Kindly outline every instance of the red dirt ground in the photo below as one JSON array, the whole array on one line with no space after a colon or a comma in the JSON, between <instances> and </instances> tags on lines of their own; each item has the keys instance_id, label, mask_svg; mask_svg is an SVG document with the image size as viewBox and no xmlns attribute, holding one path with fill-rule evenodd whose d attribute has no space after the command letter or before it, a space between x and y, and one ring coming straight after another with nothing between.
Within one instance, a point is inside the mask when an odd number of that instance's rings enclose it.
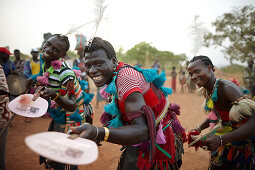
<instances>
[{"instance_id":1,"label":"red dirt ground","mask_svg":"<svg viewBox=\"0 0 255 170\"><path fill-rule=\"evenodd\" d=\"M35 133L47 131L48 126L51 118L46 118L42 117L33 119L30 123L25 122L23 117L19 116L16 116L12 123L13 126L9 128L8 138L7 145L6 166L7 170L33 170L44 169L44 167L39 165L38 155L30 150L24 143L24 138L27 136ZM185 93L181 93L177 83L177 92L172 94L169 98L171 102L179 104L181 107L181 114L179 118L183 126L187 131L199 125L205 118L205 114L201 110L201 104L204 99L196 94L189 93L186 91ZM118 145L108 143L104 142L102 146L99 147L99 158L94 163L89 165L79 166L79 170L103 170L101 169L110 170L115 170L117 166L118 160L120 153L120 146ZM183 157L183 164L181 168L183 170L203 170L207 169L208 164L209 160L209 152L204 151L200 149L196 152L193 148L189 148L186 142L184 145L185 153ZM99 108L93 107L96 113L95 118L94 124L101 127L99 120L100 114L102 113L104 102L101 102ZM169 76L166 84L170 87L170 78ZM93 99L92 105L95 106L96 101L97 100ZM92 87L92 92L96 92L95 88Z\"/></svg>"}]
</instances>

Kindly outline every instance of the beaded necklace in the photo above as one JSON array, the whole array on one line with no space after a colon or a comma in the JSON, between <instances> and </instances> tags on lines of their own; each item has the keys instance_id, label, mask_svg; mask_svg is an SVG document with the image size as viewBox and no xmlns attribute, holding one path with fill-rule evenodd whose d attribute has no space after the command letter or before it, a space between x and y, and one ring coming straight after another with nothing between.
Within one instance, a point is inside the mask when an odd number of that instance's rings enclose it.
<instances>
[{"instance_id":1,"label":"beaded necklace","mask_svg":"<svg viewBox=\"0 0 255 170\"><path fill-rule=\"evenodd\" d=\"M214 102L218 101L217 100L217 88L219 85L217 84L219 79L215 79L217 80L215 81L211 95L208 95L207 91L206 90L205 97L206 99L205 104L205 108L204 108L206 112L209 111L211 111L214 107Z\"/></svg>"}]
</instances>

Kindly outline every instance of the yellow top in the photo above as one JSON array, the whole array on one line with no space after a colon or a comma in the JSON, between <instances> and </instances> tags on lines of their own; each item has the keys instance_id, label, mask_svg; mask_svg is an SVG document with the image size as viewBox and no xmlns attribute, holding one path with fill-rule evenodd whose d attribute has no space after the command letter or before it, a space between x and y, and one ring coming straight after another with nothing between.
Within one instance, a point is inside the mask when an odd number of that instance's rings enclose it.
<instances>
[{"instance_id":1,"label":"yellow top","mask_svg":"<svg viewBox=\"0 0 255 170\"><path fill-rule=\"evenodd\" d=\"M32 59L30 63L31 65L32 76L33 75L38 74L40 71L40 61L36 62L35 63Z\"/></svg>"}]
</instances>

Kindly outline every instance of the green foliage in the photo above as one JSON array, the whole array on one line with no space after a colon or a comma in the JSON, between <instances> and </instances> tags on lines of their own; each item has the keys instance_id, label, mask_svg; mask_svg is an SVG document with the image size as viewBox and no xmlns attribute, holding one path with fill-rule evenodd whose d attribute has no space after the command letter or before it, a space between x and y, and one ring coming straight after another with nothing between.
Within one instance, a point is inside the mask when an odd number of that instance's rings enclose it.
<instances>
[{"instance_id":1,"label":"green foliage","mask_svg":"<svg viewBox=\"0 0 255 170\"><path fill-rule=\"evenodd\" d=\"M223 67L220 69L225 73L230 73L234 74L238 73L242 73L244 69L244 66L243 66L236 64L231 64L231 65Z\"/></svg>"},{"instance_id":2,"label":"green foliage","mask_svg":"<svg viewBox=\"0 0 255 170\"><path fill-rule=\"evenodd\" d=\"M134 63L135 62L140 63L144 66L151 64L154 60L157 57L158 51L155 47L153 47L149 44L145 42L140 42L142 43L137 44L132 48L126 52L126 60L127 60L132 63L132 62ZM150 62L151 60L152 62Z\"/></svg>"},{"instance_id":3,"label":"green foliage","mask_svg":"<svg viewBox=\"0 0 255 170\"><path fill-rule=\"evenodd\" d=\"M67 53L68 56L70 56L71 60L75 60L74 59L79 57L79 55L72 51L68 50Z\"/></svg>"},{"instance_id":4,"label":"green foliage","mask_svg":"<svg viewBox=\"0 0 255 170\"><path fill-rule=\"evenodd\" d=\"M122 56L122 61L133 64L139 63L143 65L143 67L148 68L150 68L155 60L158 59L161 65L161 68L168 68L172 66L173 65L177 66L178 65L183 61L187 59L186 55L184 54L176 55L173 53L169 51L161 51L156 48L145 42L140 42L142 43L137 44L132 48L125 53L127 54L123 54L123 51L118 50L120 51L117 52L117 56Z\"/></svg>"},{"instance_id":5,"label":"green foliage","mask_svg":"<svg viewBox=\"0 0 255 170\"><path fill-rule=\"evenodd\" d=\"M20 55L21 59L30 60L32 57L26 54L21 53ZM10 60L14 61L16 59L14 55L10 55Z\"/></svg>"},{"instance_id":6,"label":"green foliage","mask_svg":"<svg viewBox=\"0 0 255 170\"><path fill-rule=\"evenodd\" d=\"M121 46L117 52L116 51L116 56L118 60L118 61L125 62L126 62L125 59L126 59L125 56L124 50Z\"/></svg>"},{"instance_id":7,"label":"green foliage","mask_svg":"<svg viewBox=\"0 0 255 170\"><path fill-rule=\"evenodd\" d=\"M205 35L206 45L208 47L212 45L217 47L218 46L222 47L224 53L226 58L230 60L230 64L233 60L244 62L247 57L254 57L255 53L255 45L254 41L255 33L255 10L253 6L245 6L243 7L234 8L232 12L226 13L222 16L218 17L212 24L215 28L215 34L209 33Z\"/></svg>"}]
</instances>

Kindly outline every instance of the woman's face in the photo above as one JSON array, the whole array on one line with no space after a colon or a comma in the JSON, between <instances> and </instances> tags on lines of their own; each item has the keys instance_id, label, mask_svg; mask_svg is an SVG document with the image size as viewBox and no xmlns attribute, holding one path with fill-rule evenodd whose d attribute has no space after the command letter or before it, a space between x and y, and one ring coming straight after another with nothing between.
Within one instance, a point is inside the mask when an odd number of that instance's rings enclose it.
<instances>
[{"instance_id":1,"label":"woman's face","mask_svg":"<svg viewBox=\"0 0 255 170\"><path fill-rule=\"evenodd\" d=\"M66 50L66 46L65 42L60 40L57 36L53 36L46 41L43 46L43 51L42 59L45 61L52 61L60 59L58 58L63 58L66 54L65 48Z\"/></svg>"},{"instance_id":2,"label":"woman's face","mask_svg":"<svg viewBox=\"0 0 255 170\"><path fill-rule=\"evenodd\" d=\"M189 75L190 75L192 80L200 87L205 87L208 83L210 79L211 66L208 66L204 64L201 60L194 60L196 61L192 62L189 64L187 70L188 68Z\"/></svg>"},{"instance_id":3,"label":"woman's face","mask_svg":"<svg viewBox=\"0 0 255 170\"><path fill-rule=\"evenodd\" d=\"M101 87L106 84L109 84L112 80L113 75L115 66L116 66L117 62L115 59L109 59L106 52L103 50L96 50L98 51L90 52L86 52L85 55L85 66L87 75L91 78L97 87Z\"/></svg>"}]
</instances>

